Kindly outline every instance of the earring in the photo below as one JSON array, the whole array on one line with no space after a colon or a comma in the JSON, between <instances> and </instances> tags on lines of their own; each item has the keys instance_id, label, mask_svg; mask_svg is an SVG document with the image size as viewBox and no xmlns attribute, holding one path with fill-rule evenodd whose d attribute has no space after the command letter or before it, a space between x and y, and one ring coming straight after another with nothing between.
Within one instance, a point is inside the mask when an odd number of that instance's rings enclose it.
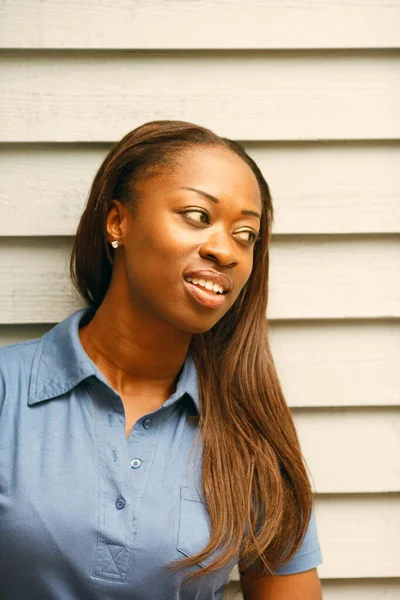
<instances>
[{"instance_id":1,"label":"earring","mask_svg":"<svg viewBox=\"0 0 400 600\"><path fill-rule=\"evenodd\" d=\"M118 248L119 244L120 243L116 240L115 240L111 242L112 247L114 248Z\"/></svg>"}]
</instances>

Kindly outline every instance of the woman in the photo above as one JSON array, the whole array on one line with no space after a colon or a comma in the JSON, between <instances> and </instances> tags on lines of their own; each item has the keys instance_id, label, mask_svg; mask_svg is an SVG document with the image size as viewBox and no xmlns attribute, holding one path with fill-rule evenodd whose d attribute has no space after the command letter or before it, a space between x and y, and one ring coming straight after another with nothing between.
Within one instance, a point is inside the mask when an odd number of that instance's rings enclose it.
<instances>
[{"instance_id":1,"label":"woman","mask_svg":"<svg viewBox=\"0 0 400 600\"><path fill-rule=\"evenodd\" d=\"M155 121L133 130L111 148L93 181L89 199L78 228L71 259L72 279L88 306L74 313L38 339L6 347L0 350L0 585L2 600L164 600L221 599L233 567L238 563L245 600L320 600L321 590L316 567L322 562L316 528L311 489L292 419L281 389L270 352L266 318L269 248L273 213L268 187L258 167L240 145L189 122Z\"/></svg>"}]
</instances>

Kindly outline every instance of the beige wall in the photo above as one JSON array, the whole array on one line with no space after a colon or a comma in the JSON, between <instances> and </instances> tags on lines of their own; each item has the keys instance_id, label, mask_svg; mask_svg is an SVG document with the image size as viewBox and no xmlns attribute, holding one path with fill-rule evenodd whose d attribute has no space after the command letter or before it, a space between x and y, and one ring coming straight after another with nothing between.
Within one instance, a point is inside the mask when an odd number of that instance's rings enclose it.
<instances>
[{"instance_id":1,"label":"beige wall","mask_svg":"<svg viewBox=\"0 0 400 600\"><path fill-rule=\"evenodd\" d=\"M317 495L317 517L324 562L319 569L326 600L393 600L400 595L400 207L400 1L284 0L110 1L86 0L80 4L54 0L3 0L0 17L0 345L39 335L80 305L67 278L67 261L73 235L93 176L111 143L141 123L157 118L177 118L197 122L243 142L264 172L274 196L276 218L271 253L271 292L269 312L273 350L287 399L292 409ZM238 586L236 571L225 597L232 598Z\"/></svg>"}]
</instances>

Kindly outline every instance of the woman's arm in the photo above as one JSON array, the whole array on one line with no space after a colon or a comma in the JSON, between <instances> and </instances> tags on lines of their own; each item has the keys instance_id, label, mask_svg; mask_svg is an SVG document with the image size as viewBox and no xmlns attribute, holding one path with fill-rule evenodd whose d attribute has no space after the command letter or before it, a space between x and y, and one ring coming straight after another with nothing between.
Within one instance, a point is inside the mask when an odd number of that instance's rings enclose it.
<instances>
[{"instance_id":1,"label":"woman's arm","mask_svg":"<svg viewBox=\"0 0 400 600\"><path fill-rule=\"evenodd\" d=\"M263 576L254 571L247 571L245 575L241 573L241 583L244 600L322 600L322 591L317 569L315 568L310 570L294 574L287 575Z\"/></svg>"}]
</instances>

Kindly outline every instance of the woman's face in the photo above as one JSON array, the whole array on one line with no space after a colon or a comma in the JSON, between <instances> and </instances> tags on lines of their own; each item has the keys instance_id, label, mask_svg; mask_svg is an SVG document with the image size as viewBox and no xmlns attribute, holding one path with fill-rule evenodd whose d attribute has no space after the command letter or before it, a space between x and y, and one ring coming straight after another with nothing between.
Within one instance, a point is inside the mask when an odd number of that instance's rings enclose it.
<instances>
[{"instance_id":1,"label":"woman's face","mask_svg":"<svg viewBox=\"0 0 400 600\"><path fill-rule=\"evenodd\" d=\"M178 164L172 168L165 167L162 173L144 180L137 190L140 198L138 214L134 216L120 204L123 217L119 223L119 236L115 236L115 208L110 211L108 222L109 240L118 239L123 246L116 251L114 279L123 275L134 310L152 321L161 321L186 332L201 333L210 329L222 318L235 302L252 271L254 246L260 228L261 198L257 180L249 166L238 156L229 150L221 148L202 148L192 150L179 159ZM221 275L226 276L220 280L224 289L223 295L206 288Z\"/></svg>"}]
</instances>

